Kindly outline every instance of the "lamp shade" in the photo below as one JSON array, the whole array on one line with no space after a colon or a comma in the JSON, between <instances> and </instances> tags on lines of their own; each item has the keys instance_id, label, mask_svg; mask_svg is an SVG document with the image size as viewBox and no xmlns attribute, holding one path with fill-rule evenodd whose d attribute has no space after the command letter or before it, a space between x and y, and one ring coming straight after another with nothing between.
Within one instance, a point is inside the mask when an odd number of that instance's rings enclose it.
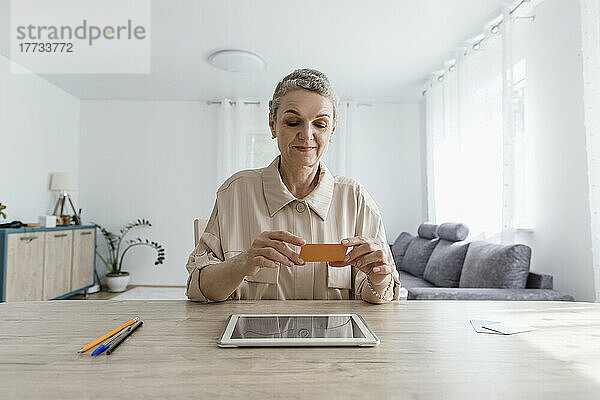
<instances>
[{"instance_id":1,"label":"lamp shade","mask_svg":"<svg viewBox=\"0 0 600 400\"><path fill-rule=\"evenodd\" d=\"M77 181L75 173L63 172L51 173L51 179L50 190L77 190Z\"/></svg>"}]
</instances>

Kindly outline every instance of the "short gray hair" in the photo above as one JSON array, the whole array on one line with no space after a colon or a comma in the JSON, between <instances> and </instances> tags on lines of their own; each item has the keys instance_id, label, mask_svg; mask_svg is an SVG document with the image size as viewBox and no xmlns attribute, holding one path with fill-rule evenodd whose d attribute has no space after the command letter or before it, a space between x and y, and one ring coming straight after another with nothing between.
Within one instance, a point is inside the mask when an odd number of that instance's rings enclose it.
<instances>
[{"instance_id":1,"label":"short gray hair","mask_svg":"<svg viewBox=\"0 0 600 400\"><path fill-rule=\"evenodd\" d=\"M297 69L284 77L277 85L272 98L269 102L269 111L272 119L276 121L277 112L280 105L281 99L284 95L293 90L303 89L315 92L327 98L332 102L333 108L333 121L337 121L337 109L339 100L337 95L333 89L329 80L325 74L317 70L311 69Z\"/></svg>"}]
</instances>

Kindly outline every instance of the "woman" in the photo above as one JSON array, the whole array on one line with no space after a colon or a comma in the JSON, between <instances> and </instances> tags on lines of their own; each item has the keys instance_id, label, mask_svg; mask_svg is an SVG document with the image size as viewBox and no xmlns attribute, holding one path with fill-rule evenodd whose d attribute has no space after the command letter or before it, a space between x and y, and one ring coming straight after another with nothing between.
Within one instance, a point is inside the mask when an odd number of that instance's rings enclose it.
<instances>
[{"instance_id":1,"label":"woman","mask_svg":"<svg viewBox=\"0 0 600 400\"><path fill-rule=\"evenodd\" d=\"M337 97L325 75L317 70L300 69L286 76L277 86L270 104L269 126L280 152L270 165L261 169L240 171L227 179L217 192L215 205L204 233L188 260L187 296L194 301L221 301L229 299L361 299L373 303L384 303L398 298L399 281L378 208L364 188L352 179L333 175L320 160L332 140L337 120ZM299 257L300 247L307 243L336 243L351 248L343 262L306 263Z\"/></svg>"}]
</instances>

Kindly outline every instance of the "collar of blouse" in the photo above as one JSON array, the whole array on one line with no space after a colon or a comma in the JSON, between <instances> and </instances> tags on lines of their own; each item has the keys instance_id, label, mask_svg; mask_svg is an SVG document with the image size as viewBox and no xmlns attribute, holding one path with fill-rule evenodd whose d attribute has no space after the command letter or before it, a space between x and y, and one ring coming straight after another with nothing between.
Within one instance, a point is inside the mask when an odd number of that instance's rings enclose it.
<instances>
[{"instance_id":1,"label":"collar of blouse","mask_svg":"<svg viewBox=\"0 0 600 400\"><path fill-rule=\"evenodd\" d=\"M324 221L325 221L332 199L334 186L334 177L322 161L320 161L320 171L317 186L303 199L298 199L293 196L282 181L278 168L280 156L279 154L269 166L264 169L262 174L263 188L270 216L273 217L278 211L291 202L295 200L306 201L309 207Z\"/></svg>"}]
</instances>

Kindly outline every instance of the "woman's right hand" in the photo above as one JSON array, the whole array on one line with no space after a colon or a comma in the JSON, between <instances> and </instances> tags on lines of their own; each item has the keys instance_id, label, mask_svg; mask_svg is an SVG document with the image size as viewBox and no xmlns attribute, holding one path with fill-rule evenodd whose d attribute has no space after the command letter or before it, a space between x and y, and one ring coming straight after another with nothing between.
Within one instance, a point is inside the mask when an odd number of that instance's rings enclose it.
<instances>
[{"instance_id":1,"label":"woman's right hand","mask_svg":"<svg viewBox=\"0 0 600 400\"><path fill-rule=\"evenodd\" d=\"M291 267L295 265L304 265L305 263L300 257L298 253L294 252L286 243L302 246L306 243L304 239L285 231L263 231L253 242L251 248L238 256L241 270L241 273L245 276L252 276L257 274L261 268L277 268L279 264L286 265Z\"/></svg>"}]
</instances>

